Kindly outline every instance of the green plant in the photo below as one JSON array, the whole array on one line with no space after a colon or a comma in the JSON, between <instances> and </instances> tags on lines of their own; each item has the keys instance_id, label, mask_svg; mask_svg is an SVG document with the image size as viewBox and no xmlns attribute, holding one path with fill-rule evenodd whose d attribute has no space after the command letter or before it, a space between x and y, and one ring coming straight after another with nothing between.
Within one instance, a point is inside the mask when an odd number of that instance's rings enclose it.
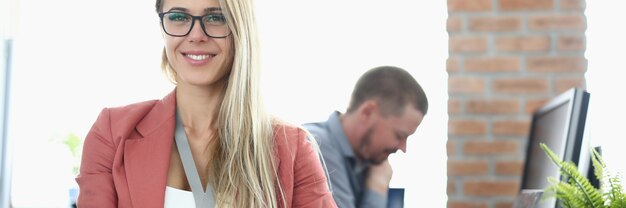
<instances>
[{"instance_id":1,"label":"green plant","mask_svg":"<svg viewBox=\"0 0 626 208\"><path fill-rule=\"evenodd\" d=\"M60 144L65 146L69 152L71 156L71 162L72 168L71 170L72 174L77 175L79 171L80 160L81 156L82 145L82 141L79 136L76 135L72 133L62 136L54 136L48 141L54 144Z\"/></svg>"},{"instance_id":2,"label":"green plant","mask_svg":"<svg viewBox=\"0 0 626 208\"><path fill-rule=\"evenodd\" d=\"M82 140L76 135L72 133L68 135L67 135L63 141L64 144L68 147L71 152L72 156L74 160L73 162L72 173L77 176L79 170L80 158L80 151L82 144Z\"/></svg>"},{"instance_id":3,"label":"green plant","mask_svg":"<svg viewBox=\"0 0 626 208\"><path fill-rule=\"evenodd\" d=\"M591 185L587 178L582 175L578 170L575 164L563 161L543 143L539 144L543 150L560 170L561 175L565 177L567 181L562 181L552 177L548 178L551 185L544 190L548 197L556 197L560 202L562 207L568 207L582 208L586 207L593 208L626 208L626 194L623 190L619 173L614 175L609 172L604 161L600 155L595 149L591 149L592 164L594 169L594 176L602 183L601 187L597 189Z\"/></svg>"}]
</instances>

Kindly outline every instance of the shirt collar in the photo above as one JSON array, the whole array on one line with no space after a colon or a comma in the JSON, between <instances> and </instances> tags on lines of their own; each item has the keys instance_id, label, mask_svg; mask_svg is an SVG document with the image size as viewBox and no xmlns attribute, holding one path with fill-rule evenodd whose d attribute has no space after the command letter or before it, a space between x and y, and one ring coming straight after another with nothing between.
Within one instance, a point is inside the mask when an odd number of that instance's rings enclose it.
<instances>
[{"instance_id":1,"label":"shirt collar","mask_svg":"<svg viewBox=\"0 0 626 208\"><path fill-rule=\"evenodd\" d=\"M350 144L343 128L340 121L340 117L341 113L335 110L329 117L327 122L328 122L331 135L332 138L336 138L335 140L338 144L341 154L346 158L350 159L357 173L358 172L362 172L367 168L368 164L364 162L359 160L356 156Z\"/></svg>"}]
</instances>

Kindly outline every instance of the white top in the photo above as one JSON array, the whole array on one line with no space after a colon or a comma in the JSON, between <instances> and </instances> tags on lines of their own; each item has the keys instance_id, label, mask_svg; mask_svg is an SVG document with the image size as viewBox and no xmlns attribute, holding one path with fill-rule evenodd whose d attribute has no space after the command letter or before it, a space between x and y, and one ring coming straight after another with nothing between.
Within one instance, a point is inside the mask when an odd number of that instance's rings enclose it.
<instances>
[{"instance_id":1,"label":"white top","mask_svg":"<svg viewBox=\"0 0 626 208\"><path fill-rule=\"evenodd\" d=\"M187 191L178 189L172 187L166 186L165 196L164 203L164 208L195 208L195 202L193 193L191 191Z\"/></svg>"}]
</instances>

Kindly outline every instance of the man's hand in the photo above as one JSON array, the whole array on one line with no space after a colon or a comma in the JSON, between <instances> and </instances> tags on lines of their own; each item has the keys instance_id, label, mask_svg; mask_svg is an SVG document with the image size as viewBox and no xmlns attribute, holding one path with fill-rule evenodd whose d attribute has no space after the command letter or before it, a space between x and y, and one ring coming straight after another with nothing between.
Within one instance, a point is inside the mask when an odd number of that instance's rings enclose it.
<instances>
[{"instance_id":1,"label":"man's hand","mask_svg":"<svg viewBox=\"0 0 626 208\"><path fill-rule=\"evenodd\" d=\"M391 166L387 159L379 165L372 166L369 168L369 172L366 181L366 186L370 189L379 193L385 196L387 195L389 184L392 177L393 171Z\"/></svg>"}]
</instances>

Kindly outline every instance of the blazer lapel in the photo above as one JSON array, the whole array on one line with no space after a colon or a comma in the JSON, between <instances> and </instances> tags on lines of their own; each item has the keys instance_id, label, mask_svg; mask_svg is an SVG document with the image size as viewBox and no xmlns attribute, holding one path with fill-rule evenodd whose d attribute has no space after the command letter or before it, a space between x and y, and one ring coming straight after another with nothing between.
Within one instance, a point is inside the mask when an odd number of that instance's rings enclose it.
<instances>
[{"instance_id":1,"label":"blazer lapel","mask_svg":"<svg viewBox=\"0 0 626 208\"><path fill-rule=\"evenodd\" d=\"M124 152L124 160L129 192L133 207L162 207L164 203L164 199L165 189L173 140L175 124L175 90L156 103L153 108L136 126L137 131L129 136L125 143Z\"/></svg>"}]
</instances>

